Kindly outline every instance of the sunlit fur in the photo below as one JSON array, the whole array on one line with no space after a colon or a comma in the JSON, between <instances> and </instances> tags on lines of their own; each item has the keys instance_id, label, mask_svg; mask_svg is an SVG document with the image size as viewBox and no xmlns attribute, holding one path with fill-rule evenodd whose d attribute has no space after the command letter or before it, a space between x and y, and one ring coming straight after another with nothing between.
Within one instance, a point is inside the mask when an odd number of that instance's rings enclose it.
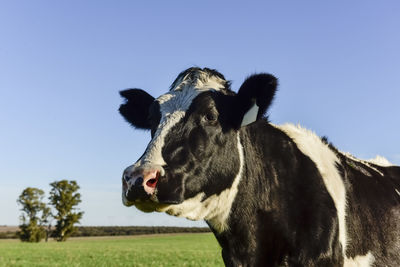
<instances>
[{"instance_id":1,"label":"sunlit fur","mask_svg":"<svg viewBox=\"0 0 400 267\"><path fill-rule=\"evenodd\" d=\"M276 78L269 74L255 74L246 79L237 94L233 92L222 74L210 69L190 68L180 74L172 84L169 92L155 99L142 90L134 89L120 92L127 102L121 106L120 112L134 127L152 130L153 137L142 157L124 171L124 177L145 170L159 171L161 175L154 193L146 198L123 194L124 205L133 205L146 212L157 211L194 220L206 220L222 248L222 255L225 265L230 266L400 266L400 169L381 157L368 161L358 159L348 153L343 153L311 131L291 124L273 125L264 116L274 97L278 83ZM135 181L123 181L123 191L129 192ZM147 116L158 111L159 119L150 123ZM158 110L147 111L150 106Z\"/></svg>"},{"instance_id":2,"label":"sunlit fur","mask_svg":"<svg viewBox=\"0 0 400 267\"><path fill-rule=\"evenodd\" d=\"M345 254L347 242L346 219L346 197L345 186L336 166L340 163L335 154L328 146L328 145L322 142L321 138L316 135L312 132L299 126L296 126L292 124L284 124L286 125L276 126L283 131L294 140L298 147L303 153L311 158L316 165L321 174L327 189L335 203L339 220L339 237L342 247L343 254Z\"/></svg>"},{"instance_id":3,"label":"sunlit fur","mask_svg":"<svg viewBox=\"0 0 400 267\"><path fill-rule=\"evenodd\" d=\"M365 255L359 255L354 258L346 258L344 263L344 267L366 267L373 266L373 264L375 260L374 256L370 253L372 252L369 252Z\"/></svg>"}]
</instances>

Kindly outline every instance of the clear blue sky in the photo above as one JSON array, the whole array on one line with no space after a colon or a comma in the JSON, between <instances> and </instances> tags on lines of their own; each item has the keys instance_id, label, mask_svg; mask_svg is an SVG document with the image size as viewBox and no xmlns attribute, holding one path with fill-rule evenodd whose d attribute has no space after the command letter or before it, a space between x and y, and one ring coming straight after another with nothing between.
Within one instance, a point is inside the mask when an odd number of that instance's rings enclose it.
<instances>
[{"instance_id":1,"label":"clear blue sky","mask_svg":"<svg viewBox=\"0 0 400 267\"><path fill-rule=\"evenodd\" d=\"M16 199L26 186L40 187L48 191L50 182L62 179L74 179L81 185L83 218L82 225L205 225L160 214L144 214L135 209L122 206L120 198L120 182L123 169L134 162L144 150L149 138L148 132L133 130L117 112L120 103L119 90L132 87L141 87L157 97L165 91L179 72L192 65L216 68L232 81L235 91L246 76L255 72L271 72L280 79L280 88L270 116L273 123L299 123L321 135L326 135L340 149L366 159L381 155L400 165L400 31L400 1L394 1L133 1L10 1L1 1L0 14L0 224L15 225L19 223Z\"/></svg>"}]
</instances>

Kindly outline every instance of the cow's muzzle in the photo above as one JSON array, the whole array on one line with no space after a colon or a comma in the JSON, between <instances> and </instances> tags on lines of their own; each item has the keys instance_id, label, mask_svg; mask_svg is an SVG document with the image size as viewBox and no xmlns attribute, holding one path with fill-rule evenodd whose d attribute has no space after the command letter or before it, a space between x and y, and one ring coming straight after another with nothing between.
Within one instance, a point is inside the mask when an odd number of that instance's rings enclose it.
<instances>
[{"instance_id":1,"label":"cow's muzzle","mask_svg":"<svg viewBox=\"0 0 400 267\"><path fill-rule=\"evenodd\" d=\"M156 188L160 175L160 170L144 170L131 172L126 170L123 175L123 193L125 197L128 202L144 201L152 199L156 192Z\"/></svg>"}]
</instances>

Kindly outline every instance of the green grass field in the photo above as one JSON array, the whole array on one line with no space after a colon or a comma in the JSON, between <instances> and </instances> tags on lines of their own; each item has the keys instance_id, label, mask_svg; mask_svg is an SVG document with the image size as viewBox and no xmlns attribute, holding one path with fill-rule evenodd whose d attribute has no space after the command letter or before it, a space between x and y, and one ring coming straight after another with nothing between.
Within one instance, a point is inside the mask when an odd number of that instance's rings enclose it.
<instances>
[{"instance_id":1,"label":"green grass field","mask_svg":"<svg viewBox=\"0 0 400 267\"><path fill-rule=\"evenodd\" d=\"M210 233L200 234L184 234L120 237L86 238L80 238L70 239L66 242L60 243L57 242L25 243L15 240L0 240L0 266L223 266L221 255L221 250L214 236Z\"/></svg>"}]
</instances>

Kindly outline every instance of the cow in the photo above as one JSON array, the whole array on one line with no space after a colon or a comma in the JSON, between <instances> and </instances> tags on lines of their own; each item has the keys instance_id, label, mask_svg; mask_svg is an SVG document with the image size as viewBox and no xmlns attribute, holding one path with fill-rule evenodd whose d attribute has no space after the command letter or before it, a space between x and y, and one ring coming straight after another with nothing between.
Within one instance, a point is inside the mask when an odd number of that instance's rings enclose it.
<instances>
[{"instance_id":1,"label":"cow","mask_svg":"<svg viewBox=\"0 0 400 267\"><path fill-rule=\"evenodd\" d=\"M119 108L120 113L134 128L150 130L151 140L143 154L135 163L124 170L122 180L122 201L125 206L134 206L144 212L162 212L192 220L206 220L222 249L222 257L226 266L400 266L400 167L393 165L381 156L369 161L358 159L350 154L341 152L325 139L298 125L289 124L277 125L271 123L266 114L274 98L279 83L272 74L261 73L248 76L235 94L230 84L220 72L212 69L193 67L180 73L170 87L168 92L156 98L140 89L129 89L119 92L125 101Z\"/></svg>"}]
</instances>

